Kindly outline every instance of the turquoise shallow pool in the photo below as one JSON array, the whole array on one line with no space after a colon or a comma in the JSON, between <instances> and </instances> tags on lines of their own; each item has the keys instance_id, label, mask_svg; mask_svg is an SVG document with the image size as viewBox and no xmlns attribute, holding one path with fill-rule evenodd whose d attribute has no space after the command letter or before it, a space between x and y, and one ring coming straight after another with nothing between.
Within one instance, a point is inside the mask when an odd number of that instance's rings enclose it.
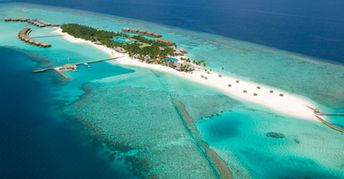
<instances>
[{"instance_id":1,"label":"turquoise shallow pool","mask_svg":"<svg viewBox=\"0 0 344 179\"><path fill-rule=\"evenodd\" d=\"M167 58L166 59L173 62L177 62L178 60L178 59L171 57Z\"/></svg>"},{"instance_id":2,"label":"turquoise shallow pool","mask_svg":"<svg viewBox=\"0 0 344 179\"><path fill-rule=\"evenodd\" d=\"M116 36L114 39L114 41L120 43L125 44L129 44L134 43L126 37L122 36Z\"/></svg>"},{"instance_id":3,"label":"turquoise shallow pool","mask_svg":"<svg viewBox=\"0 0 344 179\"><path fill-rule=\"evenodd\" d=\"M343 176L344 146L343 136L315 121L308 121L281 116L261 107L231 99L215 90L168 75L144 69L99 63L89 67L81 66L76 73L72 72L68 73L72 78L70 82L62 81L52 72L48 77L60 85L53 87L51 97L61 101L59 109L64 117L63 120L75 120L84 126L91 135L95 139L104 147L98 150L113 161L123 161L131 170L146 176L201 178L212 178L214 174L205 157L198 149L194 140L187 131L171 99L178 100L182 102L200 132L202 139L215 150L232 170L234 176L260 178L293 177L297 176L306 177L339 178ZM0 14L12 17L31 17L54 23L79 23L108 30L119 31L124 27L135 28L162 33L166 38L174 41L181 47L187 50L190 56L199 59L204 59L212 69L283 89L309 98L318 104L324 111L344 111L344 66L327 63L323 58L316 62L313 58L208 34L188 31L134 20L75 10L26 4L12 4L0 3ZM1 32L0 37L0 45L14 47L40 60L40 66L61 65L70 62L80 62L85 60L107 58L106 54L94 49L90 45L70 43L58 36L52 37L41 37L40 40L54 45L49 49L37 48L21 42L16 38L18 30L29 25L22 23L6 23L0 21ZM51 28L40 29L33 27L32 36L40 36L53 35ZM266 138L266 132L278 132L287 136L282 139ZM335 118L334 122L339 125L344 125L343 120ZM33 69L27 69L29 73Z\"/></svg>"}]
</instances>

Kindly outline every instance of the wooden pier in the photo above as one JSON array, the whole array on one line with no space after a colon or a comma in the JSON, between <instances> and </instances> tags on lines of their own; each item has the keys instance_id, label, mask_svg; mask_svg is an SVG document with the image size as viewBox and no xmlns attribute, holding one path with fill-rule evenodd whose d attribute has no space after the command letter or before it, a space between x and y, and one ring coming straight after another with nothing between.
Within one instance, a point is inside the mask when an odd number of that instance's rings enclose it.
<instances>
[{"instance_id":1,"label":"wooden pier","mask_svg":"<svg viewBox=\"0 0 344 179\"><path fill-rule=\"evenodd\" d=\"M66 75L61 71L56 68L53 68L54 71L65 79L69 80L70 78L70 77Z\"/></svg>"},{"instance_id":2,"label":"wooden pier","mask_svg":"<svg viewBox=\"0 0 344 179\"><path fill-rule=\"evenodd\" d=\"M343 134L344 134L344 129L342 129L326 121L321 117L317 115L315 115L317 119L327 126L334 130L339 132Z\"/></svg>"},{"instance_id":3,"label":"wooden pier","mask_svg":"<svg viewBox=\"0 0 344 179\"><path fill-rule=\"evenodd\" d=\"M316 115L323 116L344 116L344 113L319 113Z\"/></svg>"},{"instance_id":4,"label":"wooden pier","mask_svg":"<svg viewBox=\"0 0 344 179\"><path fill-rule=\"evenodd\" d=\"M323 113L318 109L310 106L306 106L310 109L313 110L315 117L321 122L332 129L341 133L344 134L344 129L341 128L334 125L329 122L328 122L321 116L344 116L344 113Z\"/></svg>"},{"instance_id":5,"label":"wooden pier","mask_svg":"<svg viewBox=\"0 0 344 179\"><path fill-rule=\"evenodd\" d=\"M121 55L120 57L108 58L107 59L93 60L82 62L76 63L66 64L62 66L58 66L45 68L34 70L33 69L32 73L40 73L52 70L56 72L60 75L66 79L69 79L69 77L62 72L65 71L76 71L77 66L82 65L88 65L94 63L102 62L107 61L114 60L122 57Z\"/></svg>"}]
</instances>

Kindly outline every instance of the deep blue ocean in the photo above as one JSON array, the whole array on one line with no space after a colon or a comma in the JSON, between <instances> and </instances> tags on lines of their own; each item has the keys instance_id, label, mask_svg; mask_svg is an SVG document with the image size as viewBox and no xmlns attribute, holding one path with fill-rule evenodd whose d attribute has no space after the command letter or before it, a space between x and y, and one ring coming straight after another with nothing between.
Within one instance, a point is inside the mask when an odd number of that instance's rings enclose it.
<instances>
[{"instance_id":1,"label":"deep blue ocean","mask_svg":"<svg viewBox=\"0 0 344 179\"><path fill-rule=\"evenodd\" d=\"M137 19L198 31L207 32L246 41L264 45L275 48L320 58L337 62L344 63L344 1L340 0L301 0L243 0L239 1L235 0L125 0L90 0L86 1L80 0L73 0L69 1L61 0L17 0L20 2L25 2L67 7L98 12Z\"/></svg>"},{"instance_id":2,"label":"deep blue ocean","mask_svg":"<svg viewBox=\"0 0 344 179\"><path fill-rule=\"evenodd\" d=\"M59 101L53 100L52 88L60 86L51 78L50 74L37 76L32 74L27 69L37 68L38 64L33 61L40 60L28 54L12 49L0 47L0 79L1 83L0 94L0 162L0 179L11 178L120 178L133 176L121 167L113 163L107 158L101 158L99 152L101 148L99 142L91 140L83 130L86 130L73 120L62 120L55 107L59 105Z\"/></svg>"}]
</instances>

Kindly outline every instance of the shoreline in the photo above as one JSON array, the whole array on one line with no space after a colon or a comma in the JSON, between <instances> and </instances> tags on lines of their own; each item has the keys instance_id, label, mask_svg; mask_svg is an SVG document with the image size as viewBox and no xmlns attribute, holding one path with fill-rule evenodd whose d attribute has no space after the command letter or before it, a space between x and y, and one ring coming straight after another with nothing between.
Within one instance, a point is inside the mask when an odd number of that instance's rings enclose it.
<instances>
[{"instance_id":1,"label":"shoreline","mask_svg":"<svg viewBox=\"0 0 344 179\"><path fill-rule=\"evenodd\" d=\"M85 43L91 45L112 57L124 56L108 63L117 64L128 66L134 66L146 68L157 71L167 73L201 84L214 88L222 92L226 95L234 98L259 105L267 108L278 113L298 118L318 121L313 111L306 106L316 107L312 103L303 97L286 92L279 89L236 78L211 71L209 75L204 69L197 69L192 72L181 72L165 66L154 64L148 64L132 58L125 54L117 52L114 50L102 45L98 45L90 41L74 37L66 33L62 32L62 28L56 28L53 32L60 35L69 42L76 43ZM207 79L203 78L207 76Z\"/></svg>"}]
</instances>

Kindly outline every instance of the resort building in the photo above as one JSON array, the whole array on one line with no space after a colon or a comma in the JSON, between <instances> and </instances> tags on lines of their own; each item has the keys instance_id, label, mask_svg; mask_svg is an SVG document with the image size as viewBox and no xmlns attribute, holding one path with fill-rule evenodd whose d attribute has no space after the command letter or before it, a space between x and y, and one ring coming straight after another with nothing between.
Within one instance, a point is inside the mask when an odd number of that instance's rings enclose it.
<instances>
[{"instance_id":1,"label":"resort building","mask_svg":"<svg viewBox=\"0 0 344 179\"><path fill-rule=\"evenodd\" d=\"M73 64L67 64L65 65L64 65L58 68L59 71L77 71L77 65Z\"/></svg>"},{"instance_id":2,"label":"resort building","mask_svg":"<svg viewBox=\"0 0 344 179\"><path fill-rule=\"evenodd\" d=\"M122 53L126 53L126 50L124 48L120 47L114 47L113 49L117 52Z\"/></svg>"}]
</instances>

